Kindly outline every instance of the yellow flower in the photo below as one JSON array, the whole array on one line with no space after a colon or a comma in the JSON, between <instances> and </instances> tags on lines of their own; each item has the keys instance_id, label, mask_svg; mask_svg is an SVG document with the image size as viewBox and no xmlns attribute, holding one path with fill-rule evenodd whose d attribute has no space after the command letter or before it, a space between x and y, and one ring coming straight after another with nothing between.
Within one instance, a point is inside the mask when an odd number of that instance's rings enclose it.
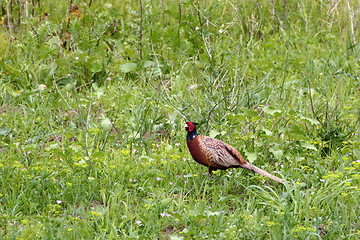
<instances>
[{"instance_id":1,"label":"yellow flower","mask_svg":"<svg viewBox=\"0 0 360 240\"><path fill-rule=\"evenodd\" d=\"M26 224L28 223L28 220L27 219L23 219L22 221L21 219L21 223Z\"/></svg>"},{"instance_id":2,"label":"yellow flower","mask_svg":"<svg viewBox=\"0 0 360 240\"><path fill-rule=\"evenodd\" d=\"M124 155L129 155L130 154L130 150L126 149L124 149L119 152Z\"/></svg>"},{"instance_id":3,"label":"yellow flower","mask_svg":"<svg viewBox=\"0 0 360 240\"><path fill-rule=\"evenodd\" d=\"M345 181L344 186L351 186L351 182L346 182Z\"/></svg>"},{"instance_id":4,"label":"yellow flower","mask_svg":"<svg viewBox=\"0 0 360 240\"><path fill-rule=\"evenodd\" d=\"M355 167L344 167L344 170L347 171L355 170Z\"/></svg>"},{"instance_id":5,"label":"yellow flower","mask_svg":"<svg viewBox=\"0 0 360 240\"><path fill-rule=\"evenodd\" d=\"M356 168L360 168L360 161L354 161L351 163L352 165L353 166Z\"/></svg>"},{"instance_id":6,"label":"yellow flower","mask_svg":"<svg viewBox=\"0 0 360 240\"><path fill-rule=\"evenodd\" d=\"M301 226L299 226L295 228L294 231L295 232L308 231L312 231L313 233L314 229L313 228Z\"/></svg>"},{"instance_id":7,"label":"yellow flower","mask_svg":"<svg viewBox=\"0 0 360 240\"><path fill-rule=\"evenodd\" d=\"M327 175L322 178L327 179L337 179L341 177L343 175L341 174L343 173L339 172L335 171L337 172L329 172L328 175Z\"/></svg>"},{"instance_id":8,"label":"yellow flower","mask_svg":"<svg viewBox=\"0 0 360 240\"><path fill-rule=\"evenodd\" d=\"M91 211L91 214L96 217L100 217L101 215L102 214L96 211Z\"/></svg>"},{"instance_id":9,"label":"yellow flower","mask_svg":"<svg viewBox=\"0 0 360 240\"><path fill-rule=\"evenodd\" d=\"M264 223L268 224L267 225L271 227L271 226L275 225L275 222L268 221Z\"/></svg>"}]
</instances>

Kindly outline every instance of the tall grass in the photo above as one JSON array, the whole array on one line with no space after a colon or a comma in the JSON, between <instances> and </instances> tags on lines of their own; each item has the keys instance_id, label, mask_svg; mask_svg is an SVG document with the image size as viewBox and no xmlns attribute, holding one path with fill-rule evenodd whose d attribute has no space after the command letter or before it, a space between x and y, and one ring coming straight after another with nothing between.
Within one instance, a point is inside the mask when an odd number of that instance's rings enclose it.
<instances>
[{"instance_id":1,"label":"tall grass","mask_svg":"<svg viewBox=\"0 0 360 240\"><path fill-rule=\"evenodd\" d=\"M360 234L358 201L360 197L359 178L360 159L359 122L359 3L355 1L209 1L137 1L37 2L1 1L0 32L0 232L3 239L118 239L326 239L358 239ZM274 171L288 181L284 187L241 169L216 173L210 178L205 174L206 170L191 159L186 147L183 126L185 120L198 121L200 133L221 139L233 145L252 163L269 171Z\"/></svg>"}]
</instances>

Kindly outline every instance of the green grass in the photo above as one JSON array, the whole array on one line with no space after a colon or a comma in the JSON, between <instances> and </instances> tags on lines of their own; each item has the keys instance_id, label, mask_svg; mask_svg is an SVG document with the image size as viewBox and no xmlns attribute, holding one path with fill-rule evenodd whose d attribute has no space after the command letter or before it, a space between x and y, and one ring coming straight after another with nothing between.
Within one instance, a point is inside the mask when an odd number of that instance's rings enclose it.
<instances>
[{"instance_id":1,"label":"green grass","mask_svg":"<svg viewBox=\"0 0 360 240\"><path fill-rule=\"evenodd\" d=\"M50 1L21 5L16 1L1 1L0 34L0 239L323 239L360 239L360 135L359 24L359 3L355 1L214 1L129 1L72 2L78 9L65 2L54 4ZM184 126L186 120L199 122L199 132L226 141L235 147L252 163L287 180L284 186L242 169L218 171L211 177L206 176L207 169L193 161L186 147Z\"/></svg>"}]
</instances>

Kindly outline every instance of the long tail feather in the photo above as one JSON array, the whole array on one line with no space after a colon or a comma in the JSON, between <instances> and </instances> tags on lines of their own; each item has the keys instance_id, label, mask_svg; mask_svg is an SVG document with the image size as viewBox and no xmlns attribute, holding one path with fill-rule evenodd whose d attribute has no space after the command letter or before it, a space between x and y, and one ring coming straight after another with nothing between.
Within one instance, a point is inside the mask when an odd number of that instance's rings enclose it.
<instances>
[{"instance_id":1,"label":"long tail feather","mask_svg":"<svg viewBox=\"0 0 360 240\"><path fill-rule=\"evenodd\" d=\"M244 168L252 171L255 171L253 172L257 173L263 176L271 178L271 179L280 183L284 184L284 180L282 180L282 179L271 174L259 168L254 165L250 164L252 163L247 163L241 166Z\"/></svg>"}]
</instances>

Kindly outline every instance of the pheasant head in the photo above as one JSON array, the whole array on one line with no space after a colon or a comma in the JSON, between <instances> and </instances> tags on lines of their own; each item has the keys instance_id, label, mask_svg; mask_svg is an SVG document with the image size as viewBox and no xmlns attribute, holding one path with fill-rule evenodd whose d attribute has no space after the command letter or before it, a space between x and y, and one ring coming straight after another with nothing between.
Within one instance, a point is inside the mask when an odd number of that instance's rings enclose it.
<instances>
[{"instance_id":1,"label":"pheasant head","mask_svg":"<svg viewBox=\"0 0 360 240\"><path fill-rule=\"evenodd\" d=\"M187 135L187 140L191 140L195 139L198 134L197 135L196 129L196 125L199 123L190 122L186 122L185 126L185 130L188 132Z\"/></svg>"}]
</instances>

